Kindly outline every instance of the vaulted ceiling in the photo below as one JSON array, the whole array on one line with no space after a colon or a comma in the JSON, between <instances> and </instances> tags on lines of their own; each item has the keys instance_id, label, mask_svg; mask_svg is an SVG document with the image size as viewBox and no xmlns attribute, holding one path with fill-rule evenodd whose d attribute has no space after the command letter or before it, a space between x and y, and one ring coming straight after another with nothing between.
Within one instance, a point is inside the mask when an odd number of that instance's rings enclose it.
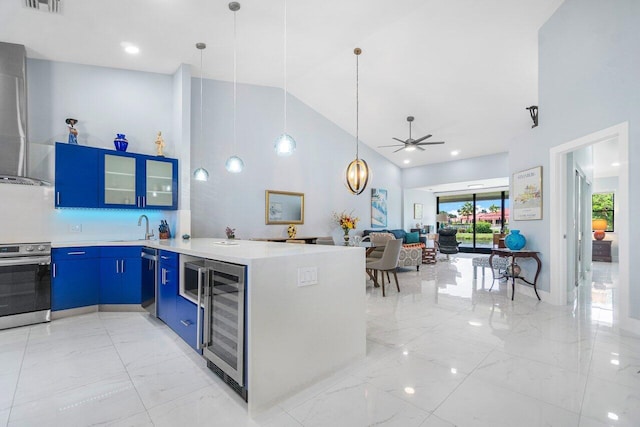
<instances>
[{"instance_id":1,"label":"vaulted ceiling","mask_svg":"<svg viewBox=\"0 0 640 427\"><path fill-rule=\"evenodd\" d=\"M360 59L360 139L402 168L451 160L451 151L460 150L459 159L505 151L518 135L531 131L531 120L525 107L537 104L537 31L563 0L340 0L290 0L287 5L287 84L289 92L350 133L355 134L355 46L363 49ZM233 77L233 15L226 0L61 0L61 14L30 10L24 6L25 0L1 0L0 5L0 41L25 44L28 57L171 74L182 63L192 64L193 76L200 76L200 54L194 43L205 42L203 75L208 78L231 81ZM284 79L284 0L242 0L237 16L238 82L282 87ZM413 138L430 133L433 141L446 141L443 145L429 146L423 151L393 153L394 149L376 147L393 143L392 137L409 138L406 116L414 115ZM121 49L123 41L139 45L140 53L132 57Z\"/></svg>"}]
</instances>

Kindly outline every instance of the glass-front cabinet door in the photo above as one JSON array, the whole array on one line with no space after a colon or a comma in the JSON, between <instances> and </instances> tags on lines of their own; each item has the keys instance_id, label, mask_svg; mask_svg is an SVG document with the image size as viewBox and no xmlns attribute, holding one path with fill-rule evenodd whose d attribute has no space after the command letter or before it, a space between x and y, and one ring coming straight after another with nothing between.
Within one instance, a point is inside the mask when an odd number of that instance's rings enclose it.
<instances>
[{"instance_id":1,"label":"glass-front cabinet door","mask_svg":"<svg viewBox=\"0 0 640 427\"><path fill-rule=\"evenodd\" d=\"M145 164L146 178L145 186L146 190L145 199L145 207L162 207L169 208L174 205L174 195L175 191L174 184L174 176L173 163L171 162L146 159Z\"/></svg>"},{"instance_id":2,"label":"glass-front cabinet door","mask_svg":"<svg viewBox=\"0 0 640 427\"><path fill-rule=\"evenodd\" d=\"M136 191L136 177L137 170L135 157L119 155L104 154L104 174L102 178L104 179L103 198L102 202L104 206L119 207L135 207L139 205L138 195Z\"/></svg>"}]
</instances>

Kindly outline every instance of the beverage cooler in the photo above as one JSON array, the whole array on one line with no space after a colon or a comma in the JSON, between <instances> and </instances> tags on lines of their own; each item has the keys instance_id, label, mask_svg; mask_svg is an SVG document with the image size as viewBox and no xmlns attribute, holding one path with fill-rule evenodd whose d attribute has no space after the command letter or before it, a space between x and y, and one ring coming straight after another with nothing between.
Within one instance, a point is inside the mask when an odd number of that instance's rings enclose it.
<instances>
[{"instance_id":1,"label":"beverage cooler","mask_svg":"<svg viewBox=\"0 0 640 427\"><path fill-rule=\"evenodd\" d=\"M202 325L202 340L200 347L209 367L246 400L247 394L245 375L245 359L244 355L245 343L245 280L246 266L205 259L184 264L184 293L197 301L198 305L203 308L203 317L200 321L200 310L198 310L198 326Z\"/></svg>"}]
</instances>

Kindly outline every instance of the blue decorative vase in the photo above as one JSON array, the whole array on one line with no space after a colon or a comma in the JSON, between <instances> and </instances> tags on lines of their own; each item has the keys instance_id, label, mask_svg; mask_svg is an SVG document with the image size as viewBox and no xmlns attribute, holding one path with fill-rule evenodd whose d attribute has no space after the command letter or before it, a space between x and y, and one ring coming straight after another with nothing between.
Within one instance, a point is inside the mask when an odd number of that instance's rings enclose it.
<instances>
[{"instance_id":1,"label":"blue decorative vase","mask_svg":"<svg viewBox=\"0 0 640 427\"><path fill-rule=\"evenodd\" d=\"M509 235L506 236L505 241L505 245L511 250L520 250L525 247L526 243L526 239L521 233L520 235L520 230L511 230Z\"/></svg>"},{"instance_id":2,"label":"blue decorative vase","mask_svg":"<svg viewBox=\"0 0 640 427\"><path fill-rule=\"evenodd\" d=\"M117 136L114 140L114 145L117 151L121 151L124 152L126 151L128 146L128 142L125 136L125 134L117 134Z\"/></svg>"}]
</instances>

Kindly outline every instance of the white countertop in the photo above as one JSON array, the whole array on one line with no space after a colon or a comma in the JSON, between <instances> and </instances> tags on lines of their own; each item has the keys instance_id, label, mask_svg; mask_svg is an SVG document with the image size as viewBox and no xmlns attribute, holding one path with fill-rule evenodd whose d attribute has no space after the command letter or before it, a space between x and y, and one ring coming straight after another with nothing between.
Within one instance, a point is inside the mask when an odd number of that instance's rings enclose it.
<instances>
[{"instance_id":1,"label":"white countertop","mask_svg":"<svg viewBox=\"0 0 640 427\"><path fill-rule=\"evenodd\" d=\"M241 264L250 264L251 260L258 259L295 256L300 255L315 254L338 251L353 250L360 250L364 252L364 248L359 248L340 246L284 243L244 240L233 240L210 238L193 238L188 240L180 239L154 240L106 241L60 241L52 242L52 248L99 246L144 246L200 257Z\"/></svg>"}]
</instances>

